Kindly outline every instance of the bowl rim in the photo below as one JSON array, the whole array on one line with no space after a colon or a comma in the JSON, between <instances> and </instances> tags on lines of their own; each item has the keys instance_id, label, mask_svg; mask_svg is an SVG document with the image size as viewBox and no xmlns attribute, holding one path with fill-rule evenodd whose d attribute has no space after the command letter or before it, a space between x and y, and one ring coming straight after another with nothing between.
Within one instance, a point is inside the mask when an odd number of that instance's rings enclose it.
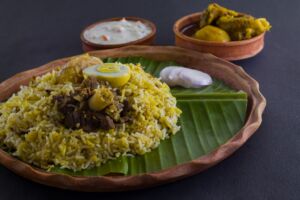
<instances>
[{"instance_id":1,"label":"bowl rim","mask_svg":"<svg viewBox=\"0 0 300 200\"><path fill-rule=\"evenodd\" d=\"M93 23L89 25L88 25L81 31L80 36L81 41L85 44L93 47L102 49L109 48L114 48L126 46L131 45L135 45L143 42L147 40L156 36L157 29L155 24L149 20L139 17L132 16L129 16L125 17L116 17L103 19L99 21ZM132 41L124 43L118 44L98 44L90 41L85 38L84 35L85 31L86 31L92 28L97 25L105 22L116 21L122 20L124 18L130 21L140 21L145 24L149 26L151 28L151 32L147 35L137 40Z\"/></svg>"},{"instance_id":2,"label":"bowl rim","mask_svg":"<svg viewBox=\"0 0 300 200\"><path fill-rule=\"evenodd\" d=\"M102 58L107 57L115 57L142 56L154 59L163 60L170 59L169 56L178 60L183 59L199 63L212 62L215 66L214 68L206 67L210 70L218 70L218 74L222 74L227 81L227 85L230 82L236 82L242 88L247 88L248 99L252 101L248 103L248 115L244 125L233 137L213 151L186 163L180 164L160 171L130 176L73 176L45 171L37 168L18 159L5 152L4 150L0 149L0 163L17 174L23 177L39 183L55 187L66 189L84 191L97 191L105 192L114 191L135 190L175 181L195 174L215 165L231 155L251 137L259 127L262 121L262 114L266 105L266 100L259 90L259 86L258 82L245 72L241 67L212 55L173 46L148 46L137 45L133 46L128 46L120 48L88 52L93 56ZM31 77L44 74L67 62L71 57L55 60L39 67L19 73L11 77L0 83L1 99L5 99L18 90L20 85L27 84Z\"/></svg>"},{"instance_id":3,"label":"bowl rim","mask_svg":"<svg viewBox=\"0 0 300 200\"><path fill-rule=\"evenodd\" d=\"M244 45L255 42L265 36L265 32L258 35L252 38L244 40L238 41L220 42L212 41L208 41L196 39L188 36L182 33L181 29L183 28L179 26L180 24L181 23L192 17L196 17L199 16L199 17L203 14L203 10L202 12L197 12L186 15L182 17L177 20L176 21L173 26L173 31L175 35L176 36L183 40L191 42L195 44L209 46L237 46Z\"/></svg>"}]
</instances>

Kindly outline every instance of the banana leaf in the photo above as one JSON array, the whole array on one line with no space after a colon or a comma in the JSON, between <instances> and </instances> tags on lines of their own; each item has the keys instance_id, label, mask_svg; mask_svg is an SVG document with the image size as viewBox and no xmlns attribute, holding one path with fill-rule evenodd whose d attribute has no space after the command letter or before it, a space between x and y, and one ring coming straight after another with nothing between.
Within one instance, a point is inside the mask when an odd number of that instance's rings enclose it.
<instances>
[{"instance_id":1,"label":"banana leaf","mask_svg":"<svg viewBox=\"0 0 300 200\"><path fill-rule=\"evenodd\" d=\"M75 172L67 169L63 169L58 166L51 169L52 172L81 176L100 176L108 174L114 174L133 175L157 171L171 167L194 159L207 154L211 152L221 145L225 143L237 133L243 126L246 114L247 104L247 94L242 91L236 91L227 86L221 81L214 79L213 84L204 88L194 89L187 89L179 87L170 89L172 93L177 99L177 105L183 112L179 120L181 130L169 139L162 141L158 148L141 156L125 156L109 161L102 166ZM159 76L159 72L165 67L171 65L176 65L176 63L169 61L162 62L138 57L130 57L126 58L106 58L103 62L139 63L143 66L145 71L157 77Z\"/></svg>"}]
</instances>

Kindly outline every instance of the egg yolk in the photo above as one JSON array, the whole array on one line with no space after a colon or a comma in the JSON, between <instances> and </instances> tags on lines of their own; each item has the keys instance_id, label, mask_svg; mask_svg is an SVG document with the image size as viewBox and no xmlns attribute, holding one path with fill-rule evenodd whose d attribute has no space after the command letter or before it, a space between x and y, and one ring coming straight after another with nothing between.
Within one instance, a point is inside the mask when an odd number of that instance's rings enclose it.
<instances>
[{"instance_id":1,"label":"egg yolk","mask_svg":"<svg viewBox=\"0 0 300 200\"><path fill-rule=\"evenodd\" d=\"M117 63L105 63L105 64L88 67L83 70L83 73L85 77L95 77L99 80L106 81L110 83L113 87L120 87L124 85L129 81L130 77L130 69L128 66Z\"/></svg>"}]
</instances>

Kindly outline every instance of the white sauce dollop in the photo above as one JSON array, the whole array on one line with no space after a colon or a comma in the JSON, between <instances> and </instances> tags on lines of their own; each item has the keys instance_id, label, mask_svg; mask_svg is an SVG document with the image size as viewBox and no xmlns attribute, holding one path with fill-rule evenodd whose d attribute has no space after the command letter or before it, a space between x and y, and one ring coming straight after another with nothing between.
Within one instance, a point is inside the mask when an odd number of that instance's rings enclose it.
<instances>
[{"instance_id":1,"label":"white sauce dollop","mask_svg":"<svg viewBox=\"0 0 300 200\"><path fill-rule=\"evenodd\" d=\"M181 86L187 88L198 88L212 84L212 80L211 76L206 73L202 72L198 70L190 69L185 67L177 66L170 66L165 68L160 72L160 76L161 80L170 86Z\"/></svg>"},{"instance_id":2,"label":"white sauce dollop","mask_svg":"<svg viewBox=\"0 0 300 200\"><path fill-rule=\"evenodd\" d=\"M118 21L114 21L104 22L97 25L85 31L83 35L85 39L91 42L98 44L110 45L117 44L121 44L131 42L142 38L148 35L152 32L152 28L149 26L139 21L126 20L124 17L122 20Z\"/></svg>"}]
</instances>

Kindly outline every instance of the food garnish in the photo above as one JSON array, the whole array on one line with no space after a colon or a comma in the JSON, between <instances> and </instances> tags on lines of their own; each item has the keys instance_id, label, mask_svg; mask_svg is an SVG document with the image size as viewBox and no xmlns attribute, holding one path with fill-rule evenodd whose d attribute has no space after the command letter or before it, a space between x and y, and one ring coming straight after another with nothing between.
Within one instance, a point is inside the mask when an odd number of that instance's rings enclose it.
<instances>
[{"instance_id":1,"label":"food garnish","mask_svg":"<svg viewBox=\"0 0 300 200\"><path fill-rule=\"evenodd\" d=\"M94 90L94 94L90 97L88 104L90 109L94 110L95 111L100 111L104 109L106 107L113 103L114 97L113 92L107 88L103 87L102 87Z\"/></svg>"},{"instance_id":2,"label":"food garnish","mask_svg":"<svg viewBox=\"0 0 300 200\"><path fill-rule=\"evenodd\" d=\"M130 70L128 66L116 63L107 63L100 65L96 65L89 67L88 67L83 70L83 73L85 77L94 77L100 80L109 82L113 87L120 87L127 83L130 78Z\"/></svg>"},{"instance_id":3,"label":"food garnish","mask_svg":"<svg viewBox=\"0 0 300 200\"><path fill-rule=\"evenodd\" d=\"M58 73L57 79L58 83L63 84L67 82L80 83L83 79L82 73L82 69L88 66L97 65L101 65L103 64L102 60L96 57L92 57L87 54L84 54L73 58L67 63L66 63Z\"/></svg>"}]
</instances>

